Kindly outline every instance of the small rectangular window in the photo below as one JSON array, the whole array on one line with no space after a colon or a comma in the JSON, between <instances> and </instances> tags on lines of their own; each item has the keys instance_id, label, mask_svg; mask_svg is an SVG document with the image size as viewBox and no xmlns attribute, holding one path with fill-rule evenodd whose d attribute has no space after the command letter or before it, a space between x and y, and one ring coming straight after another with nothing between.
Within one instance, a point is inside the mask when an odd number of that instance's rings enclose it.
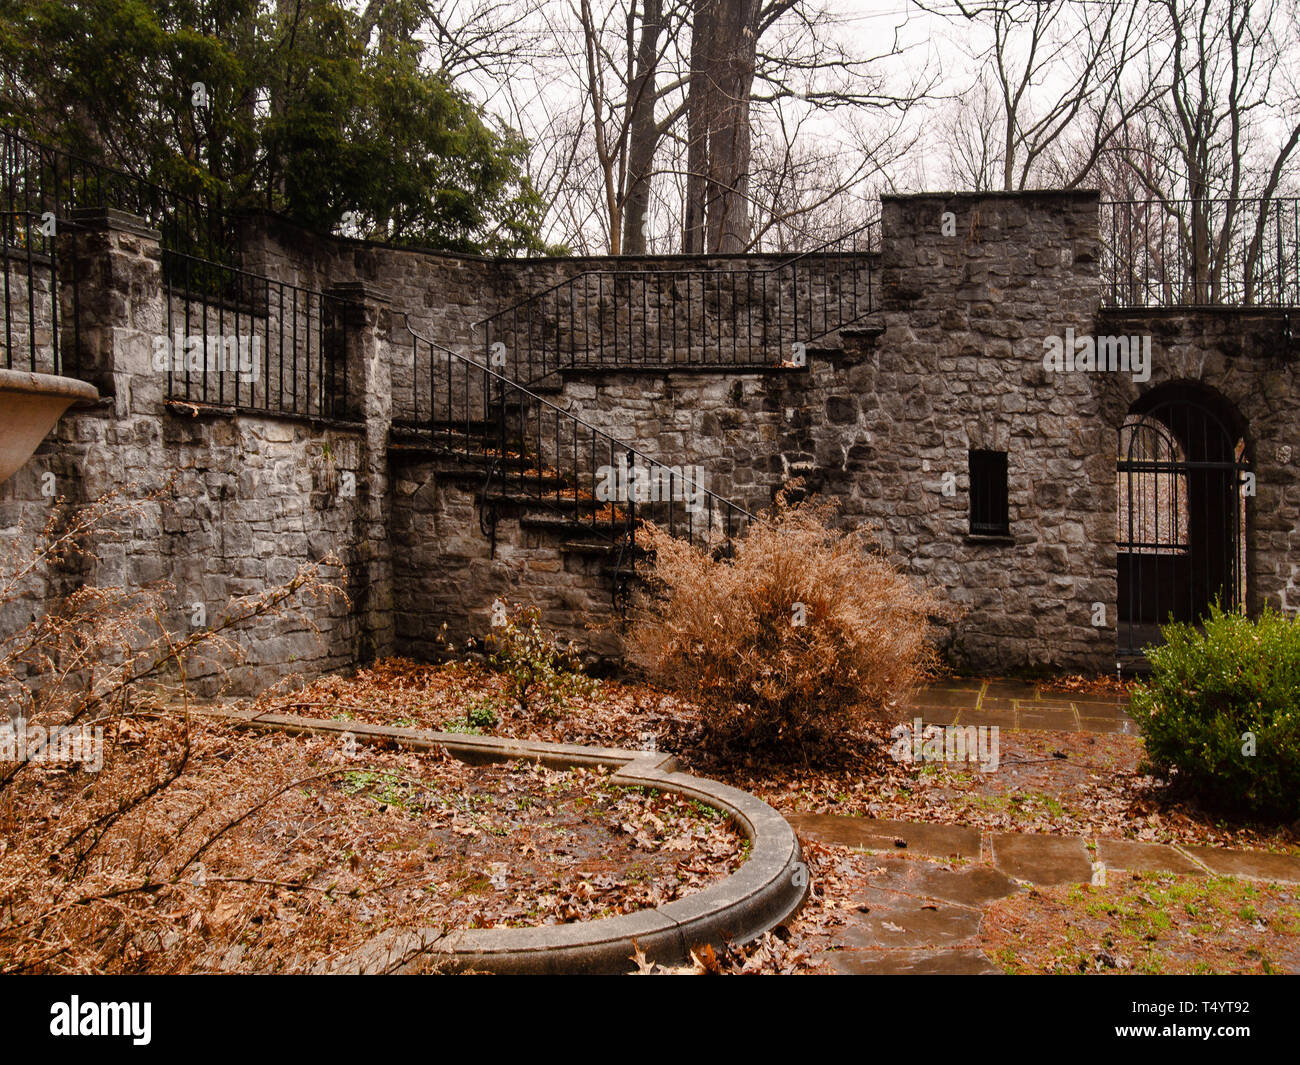
<instances>
[{"instance_id":1,"label":"small rectangular window","mask_svg":"<svg viewBox=\"0 0 1300 1065\"><path fill-rule=\"evenodd\" d=\"M1009 536L1008 455L1003 451L970 450L969 455L970 510L970 535Z\"/></svg>"}]
</instances>

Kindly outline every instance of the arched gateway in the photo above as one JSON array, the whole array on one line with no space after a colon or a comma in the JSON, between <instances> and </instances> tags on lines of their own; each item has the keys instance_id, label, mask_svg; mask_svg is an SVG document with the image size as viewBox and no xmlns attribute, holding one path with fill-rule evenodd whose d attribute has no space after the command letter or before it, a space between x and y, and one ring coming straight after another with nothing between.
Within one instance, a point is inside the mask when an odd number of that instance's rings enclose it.
<instances>
[{"instance_id":1,"label":"arched gateway","mask_svg":"<svg viewBox=\"0 0 1300 1065\"><path fill-rule=\"evenodd\" d=\"M1239 609L1246 600L1246 501L1254 492L1245 458L1244 427L1230 405L1204 388L1189 384L1171 384L1153 390L1135 403L1119 431L1117 473L1118 651L1121 657L1139 655L1145 645L1160 641L1159 626L1169 621L1198 622L1217 598L1224 609Z\"/></svg>"}]
</instances>

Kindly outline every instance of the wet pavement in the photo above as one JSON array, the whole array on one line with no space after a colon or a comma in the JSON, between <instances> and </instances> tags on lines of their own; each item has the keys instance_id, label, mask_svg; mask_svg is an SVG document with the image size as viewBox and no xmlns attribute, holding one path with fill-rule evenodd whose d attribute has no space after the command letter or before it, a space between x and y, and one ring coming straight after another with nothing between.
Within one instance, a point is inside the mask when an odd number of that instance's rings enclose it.
<instances>
[{"instance_id":1,"label":"wet pavement","mask_svg":"<svg viewBox=\"0 0 1300 1065\"><path fill-rule=\"evenodd\" d=\"M1137 726L1127 712L1128 700L1126 696L1066 692L1052 688L1049 684L1001 679L962 679L947 678L919 688L909 695L895 711L900 721L920 716L927 725L995 725L1008 729L1032 729L1137 734Z\"/></svg>"},{"instance_id":2,"label":"wet pavement","mask_svg":"<svg viewBox=\"0 0 1300 1065\"><path fill-rule=\"evenodd\" d=\"M982 832L965 827L818 814L788 814L787 819L803 841L856 848L879 855L882 868L848 904L845 924L837 931L830 948L817 956L836 972L847 974L994 974L1000 971L978 948L983 908L1028 886L1097 882L1111 870L1131 872L1170 872L1188 875L1230 875L1253 879L1300 883L1300 857L1266 852L1039 834Z\"/></svg>"}]
</instances>

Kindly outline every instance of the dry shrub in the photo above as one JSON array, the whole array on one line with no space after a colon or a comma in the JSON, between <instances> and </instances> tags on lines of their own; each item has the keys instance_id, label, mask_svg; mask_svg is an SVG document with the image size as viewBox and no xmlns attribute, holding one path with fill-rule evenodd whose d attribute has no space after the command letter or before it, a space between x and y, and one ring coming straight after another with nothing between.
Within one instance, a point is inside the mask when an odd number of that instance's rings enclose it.
<instances>
[{"instance_id":1,"label":"dry shrub","mask_svg":"<svg viewBox=\"0 0 1300 1065\"><path fill-rule=\"evenodd\" d=\"M791 504L782 492L774 509L755 522L730 559L696 547L647 525L644 545L653 552L653 561L641 565L651 593L640 597L629 632L629 657L656 681L691 697L705 708L702 722L708 743L805 756L861 723L894 696L924 676L936 664L931 619L950 615L934 593L894 570L863 531L839 532L831 526L835 503L811 501Z\"/></svg>"},{"instance_id":2,"label":"dry shrub","mask_svg":"<svg viewBox=\"0 0 1300 1065\"><path fill-rule=\"evenodd\" d=\"M79 587L29 622L0 634L0 725L21 717L31 735L101 734L95 759L68 762L28 756L0 762L0 972L136 972L161 942L193 945L206 925L190 884L198 863L232 827L255 815L279 794L274 787L257 796L230 796L227 805L197 811L178 833L159 814L173 786L190 768L192 749L187 678L195 664L226 669L243 659L234 634L261 620L288 615L311 628L310 602L346 595L322 579L318 566L304 566L290 581L236 600L207 628L177 633L167 625L167 588ZM0 613L30 596L34 581L48 587L55 574L131 526L154 498L125 501L116 493L74 511L55 510L31 550L12 545L0 558ZM183 948L171 956L174 969L186 967Z\"/></svg>"}]
</instances>

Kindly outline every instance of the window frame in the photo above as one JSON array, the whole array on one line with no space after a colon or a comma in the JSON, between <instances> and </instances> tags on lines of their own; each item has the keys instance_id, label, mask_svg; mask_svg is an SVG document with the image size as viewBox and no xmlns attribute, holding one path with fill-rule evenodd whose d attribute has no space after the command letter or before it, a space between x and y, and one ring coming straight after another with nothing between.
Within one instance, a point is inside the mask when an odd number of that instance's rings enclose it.
<instances>
[{"instance_id":1,"label":"window frame","mask_svg":"<svg viewBox=\"0 0 1300 1065\"><path fill-rule=\"evenodd\" d=\"M1005 451L970 448L968 453L969 499L968 528L970 537L1010 537L1009 465L1009 453Z\"/></svg>"}]
</instances>

